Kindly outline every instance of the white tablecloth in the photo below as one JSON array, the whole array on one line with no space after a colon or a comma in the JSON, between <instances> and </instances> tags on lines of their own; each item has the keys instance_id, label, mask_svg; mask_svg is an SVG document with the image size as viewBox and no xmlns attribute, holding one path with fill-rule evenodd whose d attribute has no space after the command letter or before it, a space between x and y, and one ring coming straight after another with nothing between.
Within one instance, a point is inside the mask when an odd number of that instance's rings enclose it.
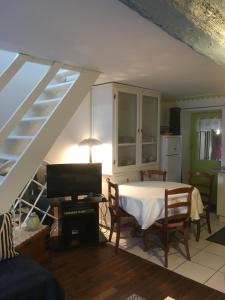
<instances>
[{"instance_id":1,"label":"white tablecloth","mask_svg":"<svg viewBox=\"0 0 225 300\"><path fill-rule=\"evenodd\" d=\"M134 216L137 220L142 229L146 229L153 224L156 220L164 217L165 209L164 211L165 203L164 201L165 197L165 189L172 189L182 187L188 187L189 185L181 183L172 182L152 181L145 181L141 182L132 182L124 184L119 185L120 205L125 211ZM200 194L198 189L194 188L192 195L191 212L191 218L195 220L199 219L199 214L203 213L203 206Z\"/></svg>"}]
</instances>

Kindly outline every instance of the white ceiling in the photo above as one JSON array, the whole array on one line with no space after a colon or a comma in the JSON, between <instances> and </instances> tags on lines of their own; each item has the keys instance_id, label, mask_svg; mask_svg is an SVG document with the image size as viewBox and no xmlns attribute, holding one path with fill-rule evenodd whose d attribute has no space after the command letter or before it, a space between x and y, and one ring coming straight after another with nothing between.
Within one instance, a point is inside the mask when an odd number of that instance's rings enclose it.
<instances>
[{"instance_id":1,"label":"white ceiling","mask_svg":"<svg viewBox=\"0 0 225 300\"><path fill-rule=\"evenodd\" d=\"M116 0L13 0L7 1L1 0L0 23L0 48L13 51L17 51L52 60L56 60L77 66L98 70L102 72L98 82L119 81L154 89L161 91L164 95L181 97L208 94L216 94L225 92L225 67L218 66L208 58L194 52L191 48L169 36L159 28Z\"/></svg>"}]
</instances>

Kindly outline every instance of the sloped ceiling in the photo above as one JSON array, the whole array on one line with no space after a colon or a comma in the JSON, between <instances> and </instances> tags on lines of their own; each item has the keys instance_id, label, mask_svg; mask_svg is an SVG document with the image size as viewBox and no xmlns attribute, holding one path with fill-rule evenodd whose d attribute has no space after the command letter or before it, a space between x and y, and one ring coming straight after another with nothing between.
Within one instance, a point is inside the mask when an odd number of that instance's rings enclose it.
<instances>
[{"instance_id":1,"label":"sloped ceiling","mask_svg":"<svg viewBox=\"0 0 225 300\"><path fill-rule=\"evenodd\" d=\"M169 34L185 43L201 54L203 54L210 58L218 64L225 65L225 1L217 0L212 1L210 0L136 0L119 0L138 13L142 16L159 26Z\"/></svg>"},{"instance_id":2,"label":"sloped ceiling","mask_svg":"<svg viewBox=\"0 0 225 300\"><path fill-rule=\"evenodd\" d=\"M225 92L225 67L218 65L208 58L198 53L182 42L176 39L157 26L123 3L117 0L0 0L1 7L0 14L0 49L22 52L42 58L61 61L73 65L97 70L103 72L97 82L118 81L161 91L163 96L170 97L182 97L206 94L216 94ZM175 3L158 0L145 0L150 3L161 4L160 10L155 8L155 13L163 18L167 17L168 5L179 17L180 13L178 7L174 7Z\"/></svg>"}]
</instances>

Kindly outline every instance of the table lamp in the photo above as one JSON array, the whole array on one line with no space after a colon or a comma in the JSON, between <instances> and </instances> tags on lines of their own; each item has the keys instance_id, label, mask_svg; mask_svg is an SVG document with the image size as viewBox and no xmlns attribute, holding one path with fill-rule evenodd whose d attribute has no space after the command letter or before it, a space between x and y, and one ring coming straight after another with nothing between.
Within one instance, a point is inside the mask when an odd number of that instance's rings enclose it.
<instances>
[{"instance_id":1,"label":"table lamp","mask_svg":"<svg viewBox=\"0 0 225 300\"><path fill-rule=\"evenodd\" d=\"M95 138L89 137L89 138L82 140L79 144L79 146L89 146L89 162L92 163L92 147L98 145L102 144L99 140Z\"/></svg>"}]
</instances>

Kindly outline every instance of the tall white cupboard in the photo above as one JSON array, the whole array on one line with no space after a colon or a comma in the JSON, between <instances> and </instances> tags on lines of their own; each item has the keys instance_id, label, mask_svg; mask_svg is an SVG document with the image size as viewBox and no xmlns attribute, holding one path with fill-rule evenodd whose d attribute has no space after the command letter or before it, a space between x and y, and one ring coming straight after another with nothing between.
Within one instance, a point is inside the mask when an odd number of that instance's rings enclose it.
<instances>
[{"instance_id":1,"label":"tall white cupboard","mask_svg":"<svg viewBox=\"0 0 225 300\"><path fill-rule=\"evenodd\" d=\"M159 163L159 131L160 95L158 92L138 87L116 83L107 83L94 86L92 89L92 130L93 136L99 139L102 143L101 160L103 164L103 174L111 175L120 174L124 172L135 171L146 168Z\"/></svg>"}]
</instances>

